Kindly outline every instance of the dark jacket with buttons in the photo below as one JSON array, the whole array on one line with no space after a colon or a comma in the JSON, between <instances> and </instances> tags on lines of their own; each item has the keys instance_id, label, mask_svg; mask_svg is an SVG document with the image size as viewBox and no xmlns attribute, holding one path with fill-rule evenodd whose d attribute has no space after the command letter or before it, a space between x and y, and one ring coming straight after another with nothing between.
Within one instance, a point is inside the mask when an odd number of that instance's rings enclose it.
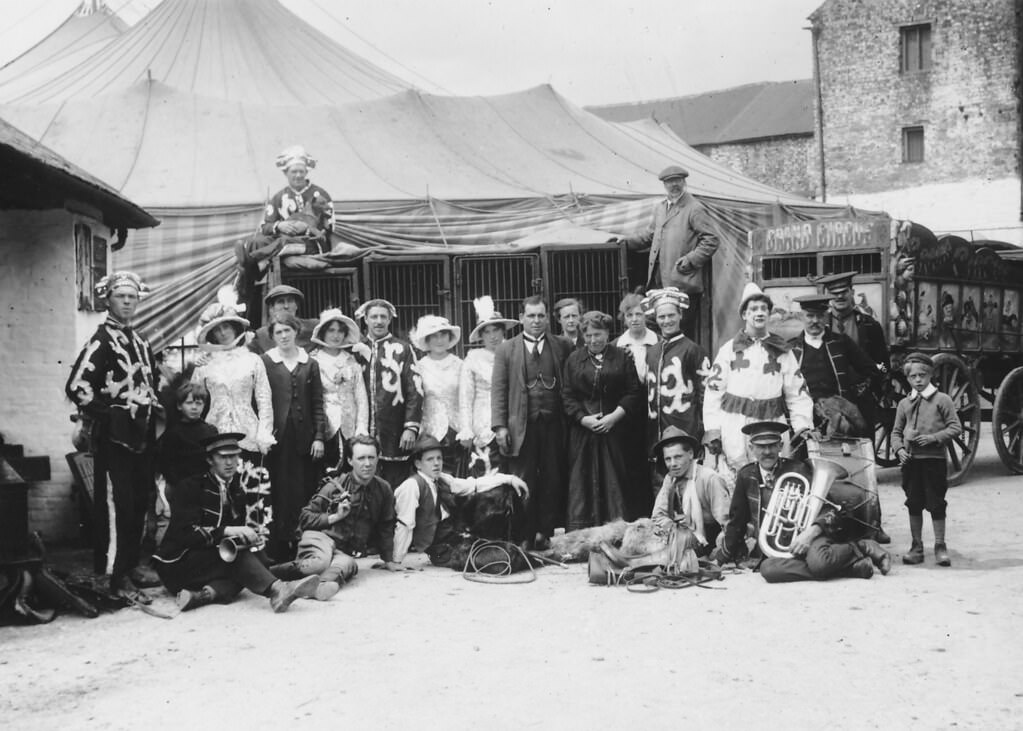
<instances>
[{"instance_id":1,"label":"dark jacket with buttons","mask_svg":"<svg viewBox=\"0 0 1023 731\"><path fill-rule=\"evenodd\" d=\"M293 371L289 371L274 349L261 356L266 370L271 389L274 420L274 436L280 434L289 422L294 427L296 452L300 454L308 454L313 440L323 441L326 430L326 422L323 404L323 396L318 363L302 349L300 360Z\"/></svg>"}]
</instances>

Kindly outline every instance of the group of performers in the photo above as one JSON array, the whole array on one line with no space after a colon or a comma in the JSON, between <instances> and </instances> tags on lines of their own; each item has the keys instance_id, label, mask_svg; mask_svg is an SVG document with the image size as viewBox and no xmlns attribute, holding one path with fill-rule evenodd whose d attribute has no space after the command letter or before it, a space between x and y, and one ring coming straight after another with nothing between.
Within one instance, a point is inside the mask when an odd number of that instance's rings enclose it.
<instances>
[{"instance_id":1,"label":"group of performers","mask_svg":"<svg viewBox=\"0 0 1023 731\"><path fill-rule=\"evenodd\" d=\"M890 365L881 327L853 307L852 271L820 280L829 293L798 298L805 313L805 332L788 342L769 332L772 299L751 282L743 292L738 314L743 326L713 357L684 332L693 298L677 286L655 286L622 299L617 318L567 298L551 312L541 296L526 297L516 319L504 317L486 294L476 300L477 319L464 360L453 353L463 330L438 314L421 317L405 342L392 332L398 309L385 299L368 300L350 316L334 307L314 319L299 318L303 292L283 284L265 293L269 324L252 333L243 307L226 298L204 310L197 327L201 355L194 370L173 382L162 435L157 439L159 373L150 348L131 323L146 286L131 272L116 272L99 283L109 314L73 365L65 392L93 426L90 448L96 456L96 572L110 577L112 589L146 602L142 588L163 582L184 609L230 600L244 588L268 597L274 611L285 611L297 597L328 599L357 574L356 558L378 552L380 569L399 571L409 550L427 553L448 540L458 499L505 486L526 499L526 547L543 551L556 529L571 530L648 516L662 527L684 526L696 534L702 553L717 561L760 560L755 539L779 475L790 471L813 478L806 463L781 457L786 432L790 454L826 420L848 415L854 437L872 437L876 388ZM943 445L962 431L955 411L930 382L928 357L914 354L904 366L913 391L899 406L892 440L903 468L913 543L904 563L922 562L922 510L932 512L937 563L946 565ZM758 564L768 582L870 575L890 570L878 505L868 521L838 500L832 500L791 540L790 555ZM314 161L301 149L291 149L280 160L290 185L270 202L258 238L240 252L250 302L260 262L290 246L319 247L328 236L329 196L305 178ZM140 546L154 502L168 522L148 566ZM664 171L676 189L680 174L674 167ZM555 335L551 314L563 327Z\"/></svg>"}]
</instances>

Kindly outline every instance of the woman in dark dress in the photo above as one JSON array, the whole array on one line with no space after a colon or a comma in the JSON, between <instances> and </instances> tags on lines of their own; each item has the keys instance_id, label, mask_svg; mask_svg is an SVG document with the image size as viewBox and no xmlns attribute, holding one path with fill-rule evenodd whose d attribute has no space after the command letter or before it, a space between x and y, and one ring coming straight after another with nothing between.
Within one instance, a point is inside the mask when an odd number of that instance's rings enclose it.
<instances>
[{"instance_id":1,"label":"woman in dark dress","mask_svg":"<svg viewBox=\"0 0 1023 731\"><path fill-rule=\"evenodd\" d=\"M297 345L296 338L301 326L297 318L285 313L271 323L269 332L277 346L262 355L271 390L276 443L269 452L268 463L271 485L271 502L273 513L269 553L275 560L288 560L292 558L298 535L298 521L301 510L313 495L317 487L318 469L314 463L323 457L326 426L319 367L316 361Z\"/></svg>"},{"instance_id":2,"label":"woman in dark dress","mask_svg":"<svg viewBox=\"0 0 1023 731\"><path fill-rule=\"evenodd\" d=\"M568 530L590 527L624 517L626 508L623 496L628 475L625 451L627 415L637 413L644 408L644 397L634 364L628 352L609 343L613 320L608 314L592 311L583 316L581 324L585 347L572 351L564 366L562 398L571 426L569 438L570 475L569 480Z\"/></svg>"}]
</instances>

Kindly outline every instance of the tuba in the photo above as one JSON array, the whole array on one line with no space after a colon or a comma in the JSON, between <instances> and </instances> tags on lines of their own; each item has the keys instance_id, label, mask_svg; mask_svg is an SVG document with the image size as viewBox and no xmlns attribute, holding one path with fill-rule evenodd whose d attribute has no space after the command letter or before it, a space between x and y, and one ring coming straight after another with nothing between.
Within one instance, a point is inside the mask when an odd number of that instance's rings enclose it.
<instances>
[{"instance_id":1,"label":"tuba","mask_svg":"<svg viewBox=\"0 0 1023 731\"><path fill-rule=\"evenodd\" d=\"M779 477L761 522L758 540L761 550L765 556L776 558L792 558L791 547L795 537L811 525L819 513L833 483L848 476L847 470L836 462L820 458L810 458L813 469L812 483L799 473L789 472Z\"/></svg>"}]
</instances>

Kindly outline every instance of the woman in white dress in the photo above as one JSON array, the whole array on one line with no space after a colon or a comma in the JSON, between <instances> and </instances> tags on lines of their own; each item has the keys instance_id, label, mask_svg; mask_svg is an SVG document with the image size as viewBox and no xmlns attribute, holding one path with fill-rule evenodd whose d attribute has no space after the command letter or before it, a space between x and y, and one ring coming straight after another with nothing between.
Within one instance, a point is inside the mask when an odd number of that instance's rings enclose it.
<instances>
[{"instance_id":1,"label":"woman in white dress","mask_svg":"<svg viewBox=\"0 0 1023 731\"><path fill-rule=\"evenodd\" d=\"M469 343L482 343L482 347L473 348L466 353L461 372L459 390L460 427L457 438L461 445L475 456L470 461L470 467L480 463L483 469L499 466L500 454L495 442L495 435L491 428L491 380L494 363L494 354L498 346L505 340L508 330L518 324L518 321L504 318L495 310L492 298L486 295L473 301L477 317L477 324L469 336Z\"/></svg>"},{"instance_id":2,"label":"woman in white dress","mask_svg":"<svg viewBox=\"0 0 1023 731\"><path fill-rule=\"evenodd\" d=\"M462 360L450 352L460 339L461 328L451 324L447 318L434 315L425 315L419 319L409 338L414 348L426 353L418 362L424 394L420 436L431 435L441 443L444 457L444 471L459 477L463 471L456 438L459 427L459 378L462 365Z\"/></svg>"},{"instance_id":3,"label":"woman in white dress","mask_svg":"<svg viewBox=\"0 0 1023 731\"><path fill-rule=\"evenodd\" d=\"M359 342L360 334L356 323L337 308L323 311L312 333L311 342L318 347L311 355L319 364L323 393L324 407L328 427L325 441L324 466L328 469L333 469L340 464L347 453L347 441L357 434L368 434L368 401L361 367L350 351L352 345Z\"/></svg>"}]
</instances>

